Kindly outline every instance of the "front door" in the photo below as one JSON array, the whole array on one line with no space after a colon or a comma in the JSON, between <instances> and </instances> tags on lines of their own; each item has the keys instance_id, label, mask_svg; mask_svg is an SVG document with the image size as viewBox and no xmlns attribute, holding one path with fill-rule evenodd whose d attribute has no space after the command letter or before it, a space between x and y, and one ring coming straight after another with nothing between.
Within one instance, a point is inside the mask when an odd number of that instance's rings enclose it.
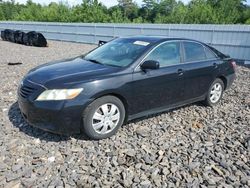
<instances>
[{"instance_id":1,"label":"front door","mask_svg":"<svg viewBox=\"0 0 250 188\"><path fill-rule=\"evenodd\" d=\"M151 51L146 57L143 62L150 60L158 61L160 65L160 68L155 70L148 70L142 71L139 67L134 71L133 76L133 92L134 104L132 105L131 112L133 114L137 114L146 111L155 110L163 108L170 107L179 102L183 100L184 94L185 80L183 79L184 73L182 72L181 55L181 48L179 42L164 42Z\"/></svg>"}]
</instances>

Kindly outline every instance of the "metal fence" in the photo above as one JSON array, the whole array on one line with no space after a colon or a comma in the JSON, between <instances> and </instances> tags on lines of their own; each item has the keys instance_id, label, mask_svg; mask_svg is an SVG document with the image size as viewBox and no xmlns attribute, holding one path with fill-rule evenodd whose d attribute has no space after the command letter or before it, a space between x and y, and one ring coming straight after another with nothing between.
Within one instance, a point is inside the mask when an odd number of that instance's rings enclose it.
<instances>
[{"instance_id":1,"label":"metal fence","mask_svg":"<svg viewBox=\"0 0 250 188\"><path fill-rule=\"evenodd\" d=\"M250 25L206 25L184 24L123 24L79 23L55 23L33 22L8 22L0 22L0 30L7 29L11 29L27 31L37 31L43 33L47 39L77 42L96 44L99 40L110 40L115 37L134 35L156 35L165 36L182 37L200 40L213 46L224 53L229 55L234 58L245 60L250 60Z\"/></svg>"}]
</instances>

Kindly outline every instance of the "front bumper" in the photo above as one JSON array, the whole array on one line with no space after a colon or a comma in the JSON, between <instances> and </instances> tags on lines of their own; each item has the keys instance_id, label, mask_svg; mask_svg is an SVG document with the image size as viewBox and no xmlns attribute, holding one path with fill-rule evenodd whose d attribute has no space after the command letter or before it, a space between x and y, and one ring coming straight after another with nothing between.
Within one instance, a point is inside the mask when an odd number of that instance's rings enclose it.
<instances>
[{"instance_id":1,"label":"front bumper","mask_svg":"<svg viewBox=\"0 0 250 188\"><path fill-rule=\"evenodd\" d=\"M68 135L77 134L81 132L82 112L84 111L84 107L77 105L69 105L65 108L65 102L59 101L61 102L48 101L44 102L33 101L35 102L25 101L19 98L18 101L19 107L23 116L29 124L40 129L51 132L59 134Z\"/></svg>"},{"instance_id":2,"label":"front bumper","mask_svg":"<svg viewBox=\"0 0 250 188\"><path fill-rule=\"evenodd\" d=\"M88 99L77 98L72 100L58 101L36 101L35 99L44 89L40 88L36 88L35 92L31 94L27 97L24 97L20 91L19 87L18 94L18 104L21 112L26 121L31 125L40 129L58 134L68 135L77 134L81 132L82 128L82 114L87 105L92 101Z\"/></svg>"}]
</instances>

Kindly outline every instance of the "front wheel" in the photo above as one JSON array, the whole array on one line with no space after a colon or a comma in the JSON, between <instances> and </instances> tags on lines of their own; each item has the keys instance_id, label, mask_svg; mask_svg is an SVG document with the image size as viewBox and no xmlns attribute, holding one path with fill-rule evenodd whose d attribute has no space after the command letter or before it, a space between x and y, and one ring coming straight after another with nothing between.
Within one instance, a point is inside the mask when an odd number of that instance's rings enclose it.
<instances>
[{"instance_id":1,"label":"front wheel","mask_svg":"<svg viewBox=\"0 0 250 188\"><path fill-rule=\"evenodd\" d=\"M214 106L214 105L218 104L221 99L223 95L224 89L224 84L222 80L218 78L211 84L211 85L208 92L207 96L205 100L206 105L210 106Z\"/></svg>"},{"instance_id":2,"label":"front wheel","mask_svg":"<svg viewBox=\"0 0 250 188\"><path fill-rule=\"evenodd\" d=\"M125 118L125 109L123 104L117 97L111 96L105 96L97 99L93 102L84 110L83 117L83 126L84 132L89 138L97 140L106 138L110 137L116 133L119 128L123 123Z\"/></svg>"}]
</instances>

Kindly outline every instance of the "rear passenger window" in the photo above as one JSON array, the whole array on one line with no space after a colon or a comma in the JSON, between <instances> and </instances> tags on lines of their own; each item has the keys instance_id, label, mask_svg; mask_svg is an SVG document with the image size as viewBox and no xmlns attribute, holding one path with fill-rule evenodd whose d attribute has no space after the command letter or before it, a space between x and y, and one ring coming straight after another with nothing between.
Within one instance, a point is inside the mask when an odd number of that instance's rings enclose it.
<instances>
[{"instance_id":1,"label":"rear passenger window","mask_svg":"<svg viewBox=\"0 0 250 188\"><path fill-rule=\"evenodd\" d=\"M205 51L203 46L197 43L191 42L184 42L183 45L184 43L185 58L185 62L198 61L202 60L206 60L207 59L206 56Z\"/></svg>"},{"instance_id":2,"label":"rear passenger window","mask_svg":"<svg viewBox=\"0 0 250 188\"><path fill-rule=\"evenodd\" d=\"M205 47L205 51L207 59L214 59L218 57L209 49Z\"/></svg>"}]
</instances>

